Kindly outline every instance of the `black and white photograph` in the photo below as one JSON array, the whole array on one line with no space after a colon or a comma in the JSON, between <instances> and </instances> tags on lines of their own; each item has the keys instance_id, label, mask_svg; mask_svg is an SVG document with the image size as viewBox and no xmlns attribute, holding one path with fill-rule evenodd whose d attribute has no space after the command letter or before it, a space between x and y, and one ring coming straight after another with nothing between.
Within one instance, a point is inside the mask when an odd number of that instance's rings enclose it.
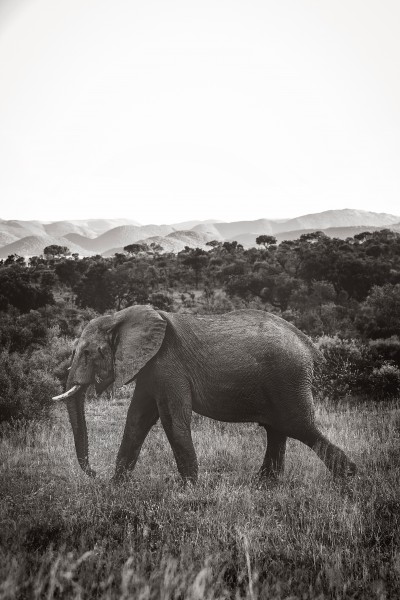
<instances>
[{"instance_id":1,"label":"black and white photograph","mask_svg":"<svg viewBox=\"0 0 400 600\"><path fill-rule=\"evenodd\" d=\"M0 0L0 600L399 600L400 587L400 1L389 0Z\"/></svg>"}]
</instances>

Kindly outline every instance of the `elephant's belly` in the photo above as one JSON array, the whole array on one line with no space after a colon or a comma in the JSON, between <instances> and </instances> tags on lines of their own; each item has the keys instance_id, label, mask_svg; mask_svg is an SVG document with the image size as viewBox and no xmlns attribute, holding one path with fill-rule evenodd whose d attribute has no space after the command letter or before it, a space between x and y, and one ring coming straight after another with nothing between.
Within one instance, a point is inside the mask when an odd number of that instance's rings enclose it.
<instances>
[{"instance_id":1,"label":"elephant's belly","mask_svg":"<svg viewBox=\"0 0 400 600\"><path fill-rule=\"evenodd\" d=\"M192 390L193 394L192 399L192 407L195 412L204 416L217 420L228 422L269 422L271 412L267 396L260 387L253 385L247 385L245 388L240 382L236 385L232 382L224 385L208 386L200 390Z\"/></svg>"},{"instance_id":2,"label":"elephant's belly","mask_svg":"<svg viewBox=\"0 0 400 600\"><path fill-rule=\"evenodd\" d=\"M229 350L224 352L218 347L214 348L214 352L210 351L209 356L201 355L197 363L193 365L189 373L192 399L192 407L195 412L213 419L229 422L259 422L272 424L277 420L280 410L278 396L274 391L276 380L285 381L285 375L286 365L282 366L275 361L275 357L269 356L268 361L253 349L243 349L239 343L236 347L232 345Z\"/></svg>"}]
</instances>

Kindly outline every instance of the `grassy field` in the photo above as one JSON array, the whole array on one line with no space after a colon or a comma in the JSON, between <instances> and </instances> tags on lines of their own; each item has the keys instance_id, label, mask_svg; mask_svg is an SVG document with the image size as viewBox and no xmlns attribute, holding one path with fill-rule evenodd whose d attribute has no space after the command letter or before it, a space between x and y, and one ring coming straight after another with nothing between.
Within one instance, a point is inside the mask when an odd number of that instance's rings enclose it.
<instances>
[{"instance_id":1,"label":"grassy field","mask_svg":"<svg viewBox=\"0 0 400 600\"><path fill-rule=\"evenodd\" d=\"M330 439L344 448L359 466L359 475L349 483L336 483L310 450L291 439L288 446L286 472L278 484L260 488L253 477L263 458L265 434L257 425L227 425L194 416L193 424L194 440L201 466L198 487L182 487L166 436L159 424L150 432L131 480L117 488L109 483L122 433L128 400L90 401L87 407L92 464L99 474L96 480L86 479L77 466L69 424L64 405L56 406L52 424L30 424L17 431L3 430L0 442L1 467L0 550L0 598L109 598L168 599L261 598L289 600L315 598L377 598L381 600L400 597L400 414L399 405L349 409L333 412L320 408L317 415Z\"/></svg>"}]
</instances>

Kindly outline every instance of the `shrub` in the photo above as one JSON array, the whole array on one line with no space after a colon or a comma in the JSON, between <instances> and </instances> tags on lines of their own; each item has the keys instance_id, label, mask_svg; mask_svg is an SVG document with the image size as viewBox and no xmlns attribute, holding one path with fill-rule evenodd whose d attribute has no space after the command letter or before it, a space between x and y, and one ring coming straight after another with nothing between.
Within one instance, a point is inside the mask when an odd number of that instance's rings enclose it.
<instances>
[{"instance_id":1,"label":"shrub","mask_svg":"<svg viewBox=\"0 0 400 600\"><path fill-rule=\"evenodd\" d=\"M393 399L400 395L400 369L392 364L384 363L384 364L373 369L369 377L371 387L371 391L375 398L379 400Z\"/></svg>"},{"instance_id":2,"label":"shrub","mask_svg":"<svg viewBox=\"0 0 400 600\"><path fill-rule=\"evenodd\" d=\"M173 304L173 298L161 292L156 292L151 294L150 299L149 298L150 303L155 309L160 310L167 312L171 312Z\"/></svg>"},{"instance_id":3,"label":"shrub","mask_svg":"<svg viewBox=\"0 0 400 600\"><path fill-rule=\"evenodd\" d=\"M27 314L21 315L15 308L8 313L0 312L0 347L9 349L9 352L23 352L30 347L41 345L45 343L47 336L46 328L43 320L38 311L32 311Z\"/></svg>"},{"instance_id":4,"label":"shrub","mask_svg":"<svg viewBox=\"0 0 400 600\"><path fill-rule=\"evenodd\" d=\"M370 393L370 387L369 376L372 366L372 358L368 346L358 340L352 339L342 339L337 336L322 336L316 344L324 356L326 362L318 371L316 375L316 381L319 395L323 395L334 401L354 395L365 395Z\"/></svg>"},{"instance_id":5,"label":"shrub","mask_svg":"<svg viewBox=\"0 0 400 600\"><path fill-rule=\"evenodd\" d=\"M385 359L387 355L391 355L397 351L400 343L398 339L386 340L366 344L359 340L353 339L343 339L337 336L322 336L316 344L324 356L326 362L316 373L316 388L317 394L335 401L353 396L381 400L394 398L400 394L400 369Z\"/></svg>"},{"instance_id":6,"label":"shrub","mask_svg":"<svg viewBox=\"0 0 400 600\"><path fill-rule=\"evenodd\" d=\"M3 349L0 355L0 422L9 421L17 421L22 419L26 421L43 419L49 416L53 396L61 392L62 386L65 385L73 344L72 340L59 337L59 329L55 327L48 330L48 343L45 347L37 349L30 353L19 354L15 353L10 353Z\"/></svg>"},{"instance_id":7,"label":"shrub","mask_svg":"<svg viewBox=\"0 0 400 600\"><path fill-rule=\"evenodd\" d=\"M361 307L356 319L356 325L359 331L366 337L374 339L381 338L386 338L396 334L400 329L400 283L393 285L388 283L380 287L374 286L369 295Z\"/></svg>"},{"instance_id":8,"label":"shrub","mask_svg":"<svg viewBox=\"0 0 400 600\"><path fill-rule=\"evenodd\" d=\"M61 391L60 382L47 371L40 369L30 369L30 358L13 353L2 351L0 355L0 422L21 420L35 420L46 418L49 414L49 410L52 402L50 398Z\"/></svg>"},{"instance_id":9,"label":"shrub","mask_svg":"<svg viewBox=\"0 0 400 600\"><path fill-rule=\"evenodd\" d=\"M376 361L377 360L382 359L383 361L388 362L395 363L400 369L400 338L396 335L386 339L378 339L369 341L369 346L372 354Z\"/></svg>"}]
</instances>

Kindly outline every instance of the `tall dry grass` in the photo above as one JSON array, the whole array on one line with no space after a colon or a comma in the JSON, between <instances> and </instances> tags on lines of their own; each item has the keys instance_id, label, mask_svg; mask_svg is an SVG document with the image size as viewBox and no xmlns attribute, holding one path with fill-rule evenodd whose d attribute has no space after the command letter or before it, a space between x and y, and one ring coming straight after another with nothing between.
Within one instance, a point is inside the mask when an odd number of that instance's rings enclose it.
<instances>
[{"instance_id":1,"label":"tall dry grass","mask_svg":"<svg viewBox=\"0 0 400 600\"><path fill-rule=\"evenodd\" d=\"M296 441L289 441L286 472L278 484L261 488L253 478L263 459L265 436L262 429L254 425L228 425L193 416L193 432L200 465L199 484L194 488L181 486L171 451L161 426L155 426L146 441L136 469L128 482L116 488L109 483L124 424L128 401L90 402L87 406L92 463L99 473L96 480L87 479L78 469L64 405L56 408L52 424L31 424L14 431L4 427L0 444L1 464L0 555L0 598L82 598L199 599L247 598L251 599L366 598L390 599L400 597L400 470L399 463L400 429L399 404L329 411L321 407L317 414L329 438L346 450L359 466L358 476L349 482L335 482L310 450Z\"/></svg>"}]
</instances>

